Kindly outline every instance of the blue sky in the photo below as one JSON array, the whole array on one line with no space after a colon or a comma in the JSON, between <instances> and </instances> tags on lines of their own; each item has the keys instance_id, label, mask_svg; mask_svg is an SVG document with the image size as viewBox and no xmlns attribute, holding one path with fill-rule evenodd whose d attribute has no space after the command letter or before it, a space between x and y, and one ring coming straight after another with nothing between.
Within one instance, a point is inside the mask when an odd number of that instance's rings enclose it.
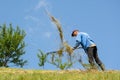
<instances>
[{"instance_id":1,"label":"blue sky","mask_svg":"<svg viewBox=\"0 0 120 80\"><path fill-rule=\"evenodd\" d=\"M27 65L24 66L25 69L41 69L38 65L38 60L37 56L38 50L39 49L43 50L44 52L53 51L59 48L60 42L58 33L56 28L50 20L46 13L45 14L45 9L47 10L60 21L61 25L62 25L65 38L71 46L74 46L75 42L74 38L71 38L71 34L72 30L77 29L81 31L86 32L93 38L96 43L98 47L98 50L99 56L102 61L105 65L107 69L116 69L120 70L120 51L119 53L120 39L119 35L120 33L120 0L69 0L0 0L0 25L4 24L5 22L8 26L11 22L15 28L17 24L18 25L19 25L21 29L25 30L27 34L25 38L25 41L27 45L25 49L26 53L23 57L28 61ZM56 69L55 67L46 64L46 69ZM82 65L75 65L78 66L77 68L81 66Z\"/></svg>"}]
</instances>

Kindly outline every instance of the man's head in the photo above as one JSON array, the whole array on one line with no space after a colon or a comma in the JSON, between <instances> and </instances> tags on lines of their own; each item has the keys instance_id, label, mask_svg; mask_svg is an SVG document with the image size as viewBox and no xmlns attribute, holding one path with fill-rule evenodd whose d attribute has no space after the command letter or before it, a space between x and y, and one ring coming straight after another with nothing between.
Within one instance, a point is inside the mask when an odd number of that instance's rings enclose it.
<instances>
[{"instance_id":1,"label":"man's head","mask_svg":"<svg viewBox=\"0 0 120 80\"><path fill-rule=\"evenodd\" d=\"M72 34L71 35L72 37L76 37L79 31L80 30L73 30Z\"/></svg>"}]
</instances>

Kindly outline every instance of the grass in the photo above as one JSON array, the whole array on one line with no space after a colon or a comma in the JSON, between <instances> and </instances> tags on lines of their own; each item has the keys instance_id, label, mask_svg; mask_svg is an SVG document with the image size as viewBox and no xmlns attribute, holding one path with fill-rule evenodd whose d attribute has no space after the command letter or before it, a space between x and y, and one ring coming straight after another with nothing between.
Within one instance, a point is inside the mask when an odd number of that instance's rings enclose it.
<instances>
[{"instance_id":1,"label":"grass","mask_svg":"<svg viewBox=\"0 0 120 80\"><path fill-rule=\"evenodd\" d=\"M0 68L0 80L120 80L120 71L112 71L114 70L108 71L103 71L105 72L99 71L94 71L96 70L89 71L73 70L63 70L65 71L59 70L53 70L55 71L49 70L28 70L18 69L4 68Z\"/></svg>"}]
</instances>

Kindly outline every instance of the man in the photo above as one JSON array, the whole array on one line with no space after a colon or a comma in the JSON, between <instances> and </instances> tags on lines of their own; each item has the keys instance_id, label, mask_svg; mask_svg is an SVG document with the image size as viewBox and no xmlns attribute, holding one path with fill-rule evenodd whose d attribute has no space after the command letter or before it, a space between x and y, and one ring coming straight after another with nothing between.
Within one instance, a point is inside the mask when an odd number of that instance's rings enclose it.
<instances>
[{"instance_id":1,"label":"man","mask_svg":"<svg viewBox=\"0 0 120 80\"><path fill-rule=\"evenodd\" d=\"M77 49L81 44L82 47L85 51L88 57L89 61L89 62L94 69L94 64L95 66L94 61L95 59L96 62L103 71L105 70L104 66L100 60L98 56L96 44L94 42L88 34L84 32L79 32L79 30L74 30L71 35L72 37L76 37L76 44L74 48L73 49L73 50Z\"/></svg>"}]
</instances>

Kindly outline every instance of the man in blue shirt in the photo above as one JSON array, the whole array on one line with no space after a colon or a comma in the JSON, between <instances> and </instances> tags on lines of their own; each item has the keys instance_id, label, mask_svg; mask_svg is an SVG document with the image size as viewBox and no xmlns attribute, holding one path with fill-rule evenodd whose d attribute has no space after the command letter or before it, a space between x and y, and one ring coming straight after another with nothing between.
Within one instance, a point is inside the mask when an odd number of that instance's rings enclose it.
<instances>
[{"instance_id":1,"label":"man in blue shirt","mask_svg":"<svg viewBox=\"0 0 120 80\"><path fill-rule=\"evenodd\" d=\"M74 30L71 35L72 37L76 37L76 44L74 48L73 49L73 50L77 49L81 44L82 47L85 51L88 56L89 60L89 62L94 69L94 64L95 66L94 61L95 59L96 62L104 72L105 69L104 66L100 60L98 56L96 44L94 42L88 34L84 32L79 32L79 30Z\"/></svg>"}]
</instances>

